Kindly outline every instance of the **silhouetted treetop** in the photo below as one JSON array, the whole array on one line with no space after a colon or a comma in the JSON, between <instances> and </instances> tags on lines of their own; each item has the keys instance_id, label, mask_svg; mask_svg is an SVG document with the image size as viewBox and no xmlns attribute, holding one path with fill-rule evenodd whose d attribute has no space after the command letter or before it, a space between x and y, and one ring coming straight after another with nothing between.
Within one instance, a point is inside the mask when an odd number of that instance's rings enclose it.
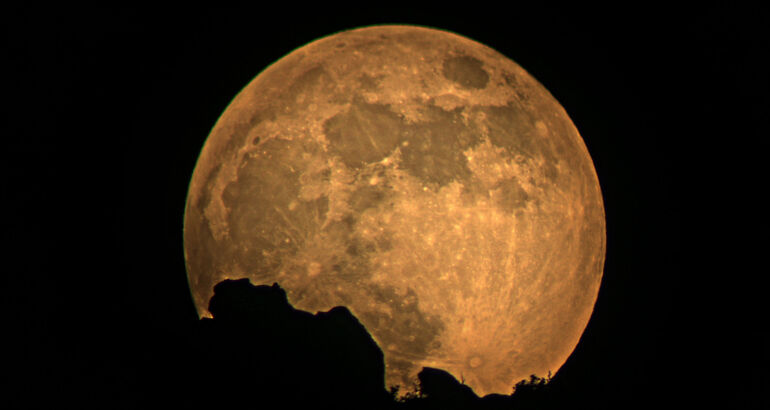
<instances>
[{"instance_id":1,"label":"silhouetted treetop","mask_svg":"<svg viewBox=\"0 0 770 410\"><path fill-rule=\"evenodd\" d=\"M490 395L480 398L470 388L442 369L426 367L418 374L419 384L417 393L398 400L385 390L384 355L366 329L346 307L339 306L326 311L313 314L292 307L284 290L278 284L254 286L246 279L223 281L216 285L208 307L214 318L200 320L197 325L194 347L195 372L190 375L190 384L205 386L194 392L193 402L187 407L206 408L286 408L290 407L392 409L514 409L547 408L550 402L544 395L549 378L532 377L517 383L512 395Z\"/></svg>"},{"instance_id":2,"label":"silhouetted treetop","mask_svg":"<svg viewBox=\"0 0 770 410\"><path fill-rule=\"evenodd\" d=\"M424 367L418 375L421 393L427 397L438 398L444 400L462 400L464 401L477 399L478 397L469 386L461 383L453 376L445 370L428 367Z\"/></svg>"},{"instance_id":3,"label":"silhouetted treetop","mask_svg":"<svg viewBox=\"0 0 770 410\"><path fill-rule=\"evenodd\" d=\"M383 354L365 328L346 307L337 307L315 314L295 309L290 305L285 291L278 284L254 286L246 279L223 281L216 285L209 306L213 319L201 319L198 329L199 355L208 391L201 393L211 406L234 406L274 403L279 407L283 405L313 405L317 407L323 403L340 405L356 403L365 407L378 407L389 398L385 388Z\"/></svg>"},{"instance_id":4,"label":"silhouetted treetop","mask_svg":"<svg viewBox=\"0 0 770 410\"><path fill-rule=\"evenodd\" d=\"M225 280L214 286L214 294L209 303L209 310L215 319L224 321L235 320L269 320L284 319L296 310L289 303L286 293L276 282L271 286L253 286L247 278L235 280Z\"/></svg>"}]
</instances>

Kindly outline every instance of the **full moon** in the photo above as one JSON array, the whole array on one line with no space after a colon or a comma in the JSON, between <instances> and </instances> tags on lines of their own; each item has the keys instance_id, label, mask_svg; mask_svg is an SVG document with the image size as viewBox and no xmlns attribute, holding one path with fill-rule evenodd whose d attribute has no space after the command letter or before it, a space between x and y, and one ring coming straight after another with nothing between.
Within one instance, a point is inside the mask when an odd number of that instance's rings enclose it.
<instances>
[{"instance_id":1,"label":"full moon","mask_svg":"<svg viewBox=\"0 0 770 410\"><path fill-rule=\"evenodd\" d=\"M359 28L324 37L291 52L261 72L235 97L212 129L201 152L190 183L184 219L184 250L190 286L200 316L208 316L207 306L215 284L226 279L249 278L253 285L279 283L296 308L314 312L345 305L362 322L384 353L387 385L410 390L423 366L445 369L480 395L492 393L510 394L517 380L558 371L574 349L592 313L601 280L605 254L605 217L599 182L585 143L563 108L549 92L519 65L491 48L457 34L424 27L394 25Z\"/></svg>"}]
</instances>

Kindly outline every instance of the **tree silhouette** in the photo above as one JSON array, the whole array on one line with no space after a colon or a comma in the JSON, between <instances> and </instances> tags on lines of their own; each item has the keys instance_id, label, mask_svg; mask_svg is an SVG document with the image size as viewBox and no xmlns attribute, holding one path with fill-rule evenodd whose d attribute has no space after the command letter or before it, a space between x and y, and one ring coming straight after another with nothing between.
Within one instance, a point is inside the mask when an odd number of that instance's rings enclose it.
<instances>
[{"instance_id":1,"label":"tree silhouette","mask_svg":"<svg viewBox=\"0 0 770 410\"><path fill-rule=\"evenodd\" d=\"M315 315L295 309L289 305L285 291L276 284L272 286L253 286L245 279L235 281L229 280L217 284L209 307L214 319L201 319L197 332L198 346L198 357L206 387L200 392L202 402L212 406L238 406L253 404L298 405L318 407L352 406L381 407L390 399L384 388L384 362L382 353L366 330L346 308L338 307Z\"/></svg>"},{"instance_id":2,"label":"tree silhouette","mask_svg":"<svg viewBox=\"0 0 770 410\"><path fill-rule=\"evenodd\" d=\"M223 281L216 285L209 306L213 318L203 318L197 322L191 344L193 365L186 376L187 384L196 387L186 407L201 408L283 408L296 406L318 408L413 409L516 409L545 408L555 403L548 398L551 375L543 379L534 375L515 384L512 395L493 394L480 398L466 385L444 370L426 367L419 373L415 390L399 398L399 385L385 390L384 355L363 325L344 307L336 307L326 312L311 313L295 309L289 303L285 292L277 283L270 286L254 286L247 279Z\"/></svg>"}]
</instances>

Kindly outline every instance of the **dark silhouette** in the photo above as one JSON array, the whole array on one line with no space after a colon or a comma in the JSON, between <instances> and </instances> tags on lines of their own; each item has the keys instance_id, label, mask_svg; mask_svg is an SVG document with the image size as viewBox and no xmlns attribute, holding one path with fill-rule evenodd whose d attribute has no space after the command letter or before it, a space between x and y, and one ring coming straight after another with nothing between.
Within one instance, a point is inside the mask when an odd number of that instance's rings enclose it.
<instances>
[{"instance_id":1,"label":"dark silhouette","mask_svg":"<svg viewBox=\"0 0 770 410\"><path fill-rule=\"evenodd\" d=\"M483 409L487 410L500 409L515 409L519 410L536 409L551 409L564 408L567 403L557 402L554 395L549 386L550 378L550 372L547 378L540 378L535 375L531 375L529 380L522 380L514 385L515 391L510 395L492 394L479 398L470 387L462 383L444 370L426 367L418 374L419 384L417 393L400 400L405 409L448 409Z\"/></svg>"},{"instance_id":2,"label":"dark silhouette","mask_svg":"<svg viewBox=\"0 0 770 410\"><path fill-rule=\"evenodd\" d=\"M201 319L198 331L199 360L204 368L200 375L205 381L206 387L202 393L202 400L213 407L251 405L267 401L282 405L304 405L316 407L354 406L364 408L382 407L391 399L384 387L384 365L383 354L364 328L346 307L338 307L315 315L295 309L288 303L285 291L276 284L272 286L252 286L247 279L225 281L216 285L209 309L214 319Z\"/></svg>"},{"instance_id":3,"label":"dark silhouette","mask_svg":"<svg viewBox=\"0 0 770 410\"><path fill-rule=\"evenodd\" d=\"M549 380L535 377L515 384L515 393L509 396L497 394L479 398L470 387L460 382L444 370L426 367L418 374L419 384L415 392L399 399L398 388L385 389L383 354L366 329L345 307L336 307L328 311L314 314L292 308L285 292L277 283L270 286L254 286L246 279L224 281L216 285L208 308L214 318L199 320L191 345L193 365L187 376L189 385L196 386L188 404L200 408L272 408L298 406L317 408L468 409L527 408L542 407Z\"/></svg>"},{"instance_id":4,"label":"dark silhouette","mask_svg":"<svg viewBox=\"0 0 770 410\"><path fill-rule=\"evenodd\" d=\"M423 409L459 409L478 408L479 402L479 398L470 387L457 381L453 376L444 370L426 367L418 374L419 382L418 394L414 396L406 398L404 402L408 408Z\"/></svg>"}]
</instances>

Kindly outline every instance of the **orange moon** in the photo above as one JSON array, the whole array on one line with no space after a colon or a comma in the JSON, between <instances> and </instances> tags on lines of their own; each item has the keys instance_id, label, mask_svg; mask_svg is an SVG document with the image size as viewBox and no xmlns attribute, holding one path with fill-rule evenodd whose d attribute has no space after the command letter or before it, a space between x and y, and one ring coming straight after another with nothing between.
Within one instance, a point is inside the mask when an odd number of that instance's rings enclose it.
<instances>
[{"instance_id":1,"label":"orange moon","mask_svg":"<svg viewBox=\"0 0 770 410\"><path fill-rule=\"evenodd\" d=\"M266 68L237 95L214 126L200 154L190 185L184 219L184 248L190 286L199 314L206 316L214 285L224 279L249 278L253 284L281 284L295 308L316 312L344 304L364 324L385 355L387 385L409 390L423 366L445 369L482 396L491 393L509 394L517 380L557 371L573 351L591 315L601 281L605 254L605 218L600 186L588 150L570 118L553 96L519 65L489 47L451 32L415 26L373 26L337 33L300 47Z\"/></svg>"}]
</instances>

